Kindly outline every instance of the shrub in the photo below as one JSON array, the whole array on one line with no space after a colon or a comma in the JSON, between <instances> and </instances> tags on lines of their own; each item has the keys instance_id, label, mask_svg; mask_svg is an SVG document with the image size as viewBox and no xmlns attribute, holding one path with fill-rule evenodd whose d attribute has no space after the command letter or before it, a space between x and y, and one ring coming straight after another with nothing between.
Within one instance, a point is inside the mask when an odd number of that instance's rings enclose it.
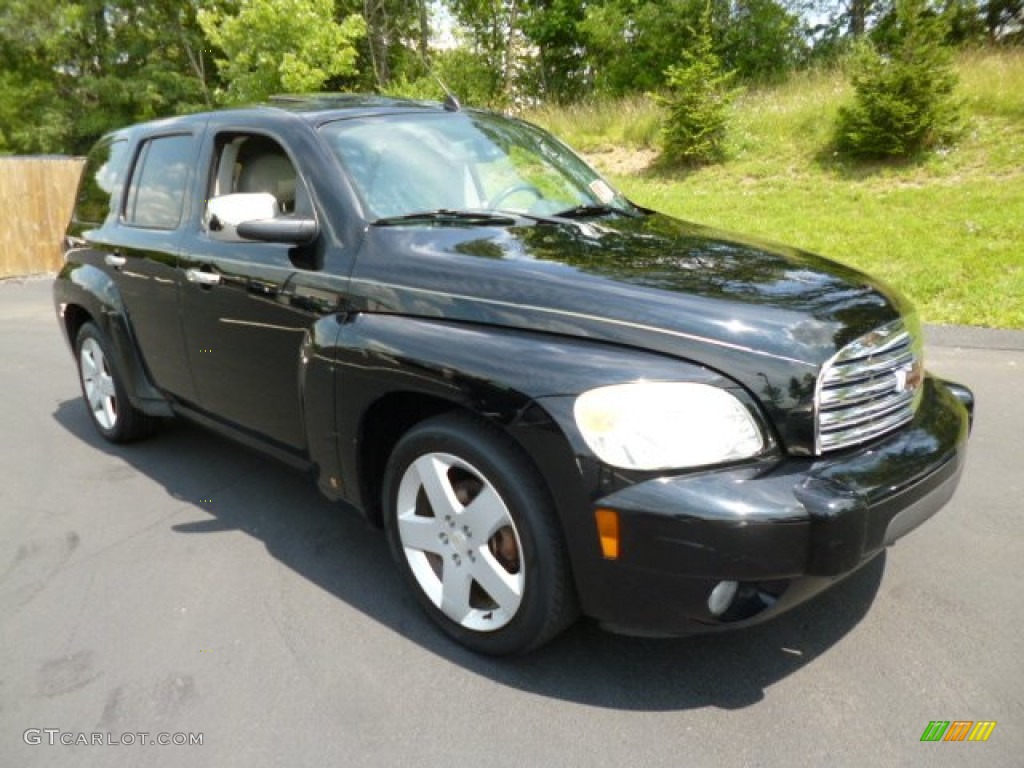
<instances>
[{"instance_id":1,"label":"shrub","mask_svg":"<svg viewBox=\"0 0 1024 768\"><path fill-rule=\"evenodd\" d=\"M719 57L715 54L710 33L710 17L705 13L701 29L696 32L693 47L683 52L683 60L681 64L671 66L665 71L667 90L656 99L666 112L663 130L663 149L661 161L668 164L694 166L722 160L731 104L737 92L732 86L735 73L724 71Z\"/></svg>"},{"instance_id":2,"label":"shrub","mask_svg":"<svg viewBox=\"0 0 1024 768\"><path fill-rule=\"evenodd\" d=\"M834 142L841 153L856 158L905 158L954 141L962 130L962 108L954 93L958 80L953 64L951 50L944 44L945 32L943 19L925 12L924 0L897 0L895 20L887 38L888 48L880 49L872 43L861 43L853 58L852 84L854 89L854 101L839 108Z\"/></svg>"}]
</instances>

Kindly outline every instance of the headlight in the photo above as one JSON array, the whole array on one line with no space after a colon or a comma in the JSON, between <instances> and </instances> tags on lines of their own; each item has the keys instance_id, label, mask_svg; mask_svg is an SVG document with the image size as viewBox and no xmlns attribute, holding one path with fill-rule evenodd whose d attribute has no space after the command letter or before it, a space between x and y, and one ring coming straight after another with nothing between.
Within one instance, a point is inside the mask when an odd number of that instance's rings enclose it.
<instances>
[{"instance_id":1,"label":"headlight","mask_svg":"<svg viewBox=\"0 0 1024 768\"><path fill-rule=\"evenodd\" d=\"M574 410L576 423L589 448L605 463L620 468L639 470L677 469L707 465L754 456L764 448L764 440L758 425L749 411L737 398L724 389L700 383L671 383L649 382L602 387L585 392L576 399Z\"/></svg>"}]
</instances>

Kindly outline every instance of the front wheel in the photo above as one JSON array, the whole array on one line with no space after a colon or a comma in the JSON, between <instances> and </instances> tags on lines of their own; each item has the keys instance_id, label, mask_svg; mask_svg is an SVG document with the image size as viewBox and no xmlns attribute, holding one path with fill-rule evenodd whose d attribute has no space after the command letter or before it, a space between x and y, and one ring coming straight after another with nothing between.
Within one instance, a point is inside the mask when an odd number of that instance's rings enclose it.
<instances>
[{"instance_id":1,"label":"front wheel","mask_svg":"<svg viewBox=\"0 0 1024 768\"><path fill-rule=\"evenodd\" d=\"M128 399L120 373L110 353L110 347L105 337L96 325L88 321L79 330L76 341L76 356L81 387L93 425L106 440L116 443L129 442L149 435L155 428L156 420L135 408Z\"/></svg>"},{"instance_id":2,"label":"front wheel","mask_svg":"<svg viewBox=\"0 0 1024 768\"><path fill-rule=\"evenodd\" d=\"M564 544L548 494L534 467L509 439L490 425L461 414L432 418L413 428L400 440L390 459L384 483L384 509L389 541L397 563L429 615L453 638L475 651L494 655L520 653L540 646L571 623L576 609Z\"/></svg>"}]
</instances>

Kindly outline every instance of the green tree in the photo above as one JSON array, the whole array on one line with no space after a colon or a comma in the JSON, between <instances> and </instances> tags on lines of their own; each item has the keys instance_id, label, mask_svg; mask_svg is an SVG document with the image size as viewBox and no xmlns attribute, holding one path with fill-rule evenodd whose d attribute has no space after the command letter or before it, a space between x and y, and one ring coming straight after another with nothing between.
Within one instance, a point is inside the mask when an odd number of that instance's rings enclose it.
<instances>
[{"instance_id":1,"label":"green tree","mask_svg":"<svg viewBox=\"0 0 1024 768\"><path fill-rule=\"evenodd\" d=\"M57 9L52 3L42 2L33 7L29 2L11 0L0 7L0 153L43 153L60 151L69 140L72 131L70 115L63 106L57 83L52 50L56 36L53 30L60 23Z\"/></svg>"},{"instance_id":2,"label":"green tree","mask_svg":"<svg viewBox=\"0 0 1024 768\"><path fill-rule=\"evenodd\" d=\"M586 4L585 16L580 25L588 68L592 70L596 89L613 95L657 90L665 86L667 69L678 62L680 53L697 45L694 30L702 27L709 0L605 0ZM727 68L735 71L738 79L749 81L775 80L790 71L806 55L799 18L776 0L710 0L710 34L714 52Z\"/></svg>"},{"instance_id":3,"label":"green tree","mask_svg":"<svg viewBox=\"0 0 1024 768\"><path fill-rule=\"evenodd\" d=\"M693 43L693 29L699 26L704 0L664 0L660 1L606 0L587 5L582 31L585 37L589 62L594 71L595 86L599 91L613 95L659 90L664 84L667 68L677 62L681 51L687 50Z\"/></svg>"},{"instance_id":4,"label":"green tree","mask_svg":"<svg viewBox=\"0 0 1024 768\"><path fill-rule=\"evenodd\" d=\"M431 33L428 0L336 0L334 18L341 23L352 14L360 14L366 22L367 32L356 44L359 52L358 67L365 75L354 85L376 89L386 88L394 79L417 76L424 71L424 62L430 59L429 45Z\"/></svg>"},{"instance_id":5,"label":"green tree","mask_svg":"<svg viewBox=\"0 0 1024 768\"><path fill-rule=\"evenodd\" d=\"M541 99L559 102L569 102L577 99L586 87L588 76L584 34L580 26L585 17L584 0L540 0L531 4L522 21L522 30L525 38L536 52L536 60L528 70L529 76L523 78L528 91Z\"/></svg>"},{"instance_id":6,"label":"green tree","mask_svg":"<svg viewBox=\"0 0 1024 768\"><path fill-rule=\"evenodd\" d=\"M847 16L849 23L849 27L850 35L855 38L863 37L868 29L868 21L871 15L876 10L877 0L849 0L847 7Z\"/></svg>"},{"instance_id":7,"label":"green tree","mask_svg":"<svg viewBox=\"0 0 1024 768\"><path fill-rule=\"evenodd\" d=\"M452 90L462 104L478 107L500 107L504 100L500 77L482 55L464 48L455 48L436 53L432 59L430 73L413 78L402 75L396 78L387 86L381 89L387 95L398 97L439 101L444 99L445 93L440 84L439 80Z\"/></svg>"},{"instance_id":8,"label":"green tree","mask_svg":"<svg viewBox=\"0 0 1024 768\"><path fill-rule=\"evenodd\" d=\"M948 29L946 39L949 44L959 47L982 44L986 42L987 32L982 9L976 0L942 0L937 9L940 14L946 19Z\"/></svg>"},{"instance_id":9,"label":"green tree","mask_svg":"<svg viewBox=\"0 0 1024 768\"><path fill-rule=\"evenodd\" d=\"M735 72L740 79L760 82L781 80L807 57L807 48L799 18L774 0L736 0L728 3L718 3L715 7L721 18L715 25L716 50L726 68Z\"/></svg>"},{"instance_id":10,"label":"green tree","mask_svg":"<svg viewBox=\"0 0 1024 768\"><path fill-rule=\"evenodd\" d=\"M227 84L223 97L226 102L260 101L279 91L303 92L319 90L332 77L355 74L357 55L355 42L366 34L366 23L360 15L350 15L340 23L333 18L333 0L243 0L235 14L216 9L199 11L198 21L208 40L225 55L216 62L220 74Z\"/></svg>"},{"instance_id":11,"label":"green tree","mask_svg":"<svg viewBox=\"0 0 1024 768\"><path fill-rule=\"evenodd\" d=\"M6 0L0 6L0 152L83 152L100 133L127 123L199 108L209 103L208 93L212 64L195 18L197 0L120 0Z\"/></svg>"},{"instance_id":12,"label":"green tree","mask_svg":"<svg viewBox=\"0 0 1024 768\"><path fill-rule=\"evenodd\" d=\"M983 10L984 23L991 42L1024 44L1024 0L988 0L984 3Z\"/></svg>"},{"instance_id":13,"label":"green tree","mask_svg":"<svg viewBox=\"0 0 1024 768\"><path fill-rule=\"evenodd\" d=\"M944 40L949 45L959 47L985 43L987 36L982 11L975 0L930 0L923 5L921 13L923 17L940 16L945 29ZM868 37L879 49L883 54L898 46L901 41L902 32L899 6L893 5L880 14Z\"/></svg>"},{"instance_id":14,"label":"green tree","mask_svg":"<svg viewBox=\"0 0 1024 768\"><path fill-rule=\"evenodd\" d=\"M467 36L470 51L488 64L494 80L499 84L491 99L492 103L512 101L516 95L518 78L521 72L526 55L522 26L525 14L529 13L530 5L523 0L447 0L447 5Z\"/></svg>"},{"instance_id":15,"label":"green tree","mask_svg":"<svg viewBox=\"0 0 1024 768\"><path fill-rule=\"evenodd\" d=\"M694 36L694 44L689 50L682 51L682 63L668 67L666 72L667 92L657 99L666 110L662 162L669 164L694 166L718 161L724 155L729 109L736 93L732 85L735 73L723 70L721 61L714 51L710 27L710 12L707 12Z\"/></svg>"},{"instance_id":16,"label":"green tree","mask_svg":"<svg viewBox=\"0 0 1024 768\"><path fill-rule=\"evenodd\" d=\"M861 42L854 60L852 79L854 94L853 102L840 108L836 125L836 146L841 153L858 158L905 158L955 140L962 126L961 104L954 95L958 79L952 63L951 50L945 45L946 27L943 18L926 12L923 0L898 0L895 21L889 35L889 45L884 55L872 42Z\"/></svg>"}]
</instances>

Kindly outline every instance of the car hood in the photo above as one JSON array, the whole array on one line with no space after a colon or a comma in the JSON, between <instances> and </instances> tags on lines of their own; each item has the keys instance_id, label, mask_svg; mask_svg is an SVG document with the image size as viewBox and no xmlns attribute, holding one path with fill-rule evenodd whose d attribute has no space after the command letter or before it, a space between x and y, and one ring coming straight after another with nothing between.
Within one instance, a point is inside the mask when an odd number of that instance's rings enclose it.
<instances>
[{"instance_id":1,"label":"car hood","mask_svg":"<svg viewBox=\"0 0 1024 768\"><path fill-rule=\"evenodd\" d=\"M371 227L352 275L351 289L367 309L490 324L595 339L651 350L705 365L743 384L783 421L801 412L805 423L811 416L814 386L820 366L848 342L909 311L900 296L863 273L807 253L651 213L642 217L608 217L583 221L545 221L510 227ZM809 426L798 429L803 444Z\"/></svg>"}]
</instances>

